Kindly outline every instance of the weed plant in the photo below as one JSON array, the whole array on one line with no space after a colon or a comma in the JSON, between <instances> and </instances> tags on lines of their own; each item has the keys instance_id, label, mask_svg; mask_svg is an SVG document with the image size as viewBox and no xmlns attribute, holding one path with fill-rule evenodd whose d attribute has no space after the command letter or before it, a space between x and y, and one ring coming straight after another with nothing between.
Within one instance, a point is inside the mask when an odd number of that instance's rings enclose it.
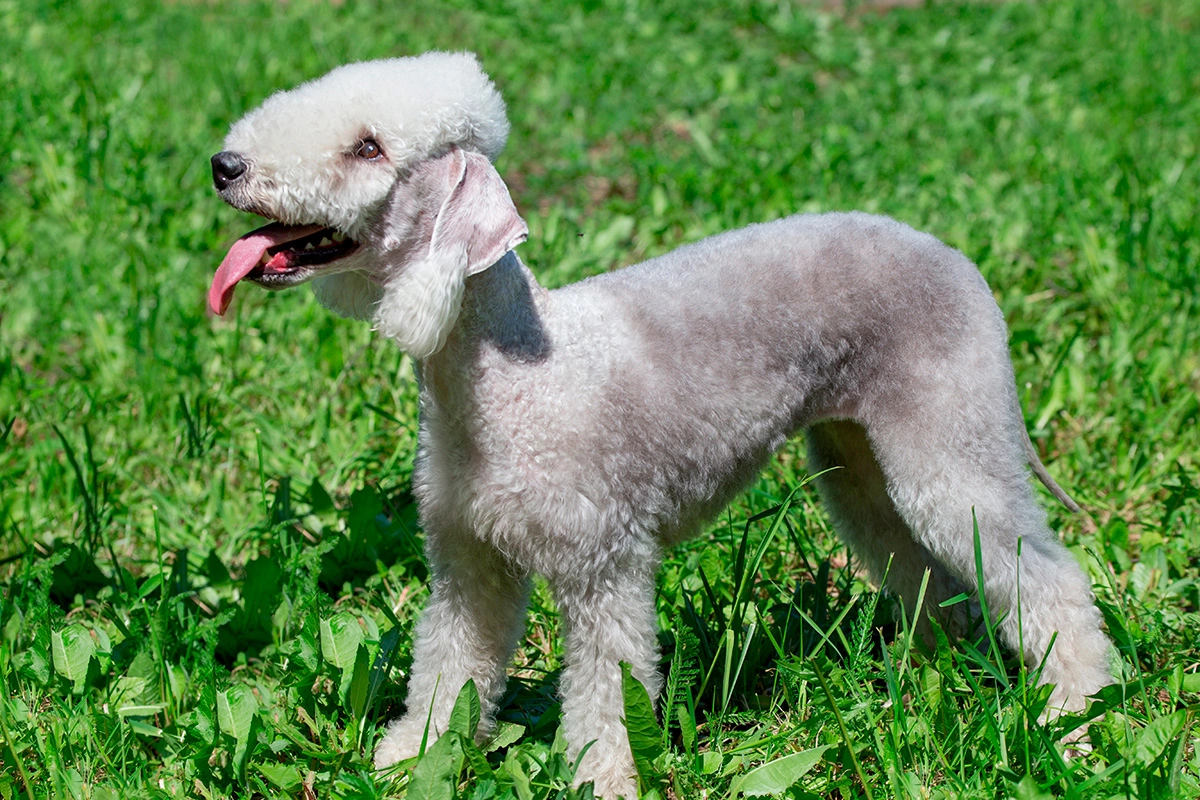
<instances>
[{"instance_id":1,"label":"weed plant","mask_svg":"<svg viewBox=\"0 0 1200 800\"><path fill-rule=\"evenodd\" d=\"M411 364L389 343L320 309L308 293L241 292L228 318L206 315L203 291L226 246L255 223L212 196L208 163L230 123L269 94L345 62L442 48L475 50L507 98L514 131L498 164L532 230L520 254L551 287L638 260L731 227L810 210L860 209L892 215L958 246L981 266L1006 316L1028 428L1049 468L1088 511L1075 516L1048 502L1051 522L1090 574L1119 656L1118 677L1084 716L1040 725L1046 693L1013 654L990 646L990 621L975 640L922 642L894 603L868 583L832 534L794 442L702 538L669 551L658 585L666 690L656 714L637 681L626 681L626 717L645 796L684 798L1200 798L1200 434L1197 423L1200 376L1200 5L1194 0L932 3L916 9L759 0L375 2L0 0L0 428L0 798L257 797L580 798L558 729L559 634L549 593L539 586L495 738L479 746L468 735L479 712L472 686L462 692L452 727L412 768L377 776L369 757L383 721L401 712L414 620L425 598L420 529L409 488L417 414ZM1076 725L1088 728L1091 750L1066 754L1058 740Z\"/></svg>"}]
</instances>

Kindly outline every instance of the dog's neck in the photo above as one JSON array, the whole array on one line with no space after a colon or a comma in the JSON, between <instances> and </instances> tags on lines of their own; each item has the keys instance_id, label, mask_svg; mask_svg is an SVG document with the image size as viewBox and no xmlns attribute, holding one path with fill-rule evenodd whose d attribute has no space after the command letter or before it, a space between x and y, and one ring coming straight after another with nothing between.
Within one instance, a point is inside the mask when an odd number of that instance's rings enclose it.
<instances>
[{"instance_id":1,"label":"dog's neck","mask_svg":"<svg viewBox=\"0 0 1200 800\"><path fill-rule=\"evenodd\" d=\"M454 407L469 404L469 395L477 373L495 360L531 363L544 360L551 351L552 341L543 321L542 311L548 294L514 252L509 251L494 265L468 278L464 288L460 313L442 348L419 363L418 373L432 400L440 406Z\"/></svg>"},{"instance_id":2,"label":"dog's neck","mask_svg":"<svg viewBox=\"0 0 1200 800\"><path fill-rule=\"evenodd\" d=\"M451 337L492 347L511 360L536 361L544 359L549 352L550 341L543 323L542 310L546 293L534 276L513 251L509 251L491 267L468 278L465 285L460 316Z\"/></svg>"}]
</instances>

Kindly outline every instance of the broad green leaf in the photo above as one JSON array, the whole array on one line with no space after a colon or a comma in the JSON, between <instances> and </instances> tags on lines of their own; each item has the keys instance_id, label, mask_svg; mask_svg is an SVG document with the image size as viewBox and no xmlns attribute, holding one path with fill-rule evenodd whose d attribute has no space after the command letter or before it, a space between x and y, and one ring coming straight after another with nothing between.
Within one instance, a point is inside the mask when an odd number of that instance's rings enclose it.
<instances>
[{"instance_id":1,"label":"broad green leaf","mask_svg":"<svg viewBox=\"0 0 1200 800\"><path fill-rule=\"evenodd\" d=\"M256 715L252 714L245 738L237 740L232 759L232 763L240 780L244 782L247 778L247 771L251 749L251 743L257 741L259 731L261 730L262 724Z\"/></svg>"},{"instance_id":2,"label":"broad green leaf","mask_svg":"<svg viewBox=\"0 0 1200 800\"><path fill-rule=\"evenodd\" d=\"M697 730L695 719L689 711L687 707L682 704L676 707L676 717L680 727L682 741L685 751L689 753L694 753L696 748Z\"/></svg>"},{"instance_id":3,"label":"broad green leaf","mask_svg":"<svg viewBox=\"0 0 1200 800\"><path fill-rule=\"evenodd\" d=\"M661 771L653 763L663 754L662 731L658 724L650 698L643 684L632 675L630 664L621 662L623 696L624 700L624 721L637 772L644 786L649 787L661 778Z\"/></svg>"},{"instance_id":4,"label":"broad green leaf","mask_svg":"<svg viewBox=\"0 0 1200 800\"><path fill-rule=\"evenodd\" d=\"M111 658L111 653L112 647L110 638L103 627L96 627L85 630L92 636L96 655L106 659Z\"/></svg>"},{"instance_id":5,"label":"broad green leaf","mask_svg":"<svg viewBox=\"0 0 1200 800\"><path fill-rule=\"evenodd\" d=\"M213 713L216 704L215 693L210 686L201 691L200 700L186 717L190 720L188 725L192 734L207 744L214 744L217 734L216 721Z\"/></svg>"},{"instance_id":6,"label":"broad green leaf","mask_svg":"<svg viewBox=\"0 0 1200 800\"><path fill-rule=\"evenodd\" d=\"M450 716L448 730L460 734L466 738L473 739L479 723L481 712L480 702L474 679L469 679L461 689L456 700Z\"/></svg>"},{"instance_id":7,"label":"broad green leaf","mask_svg":"<svg viewBox=\"0 0 1200 800\"><path fill-rule=\"evenodd\" d=\"M232 736L240 743L247 739L257 706L257 702L250 689L243 685L234 685L225 691L217 692L216 701L219 727L222 733Z\"/></svg>"},{"instance_id":8,"label":"broad green leaf","mask_svg":"<svg viewBox=\"0 0 1200 800\"><path fill-rule=\"evenodd\" d=\"M117 710L120 715L123 708L138 705L148 684L147 678L126 675L119 677L111 687L108 698L109 707Z\"/></svg>"},{"instance_id":9,"label":"broad green leaf","mask_svg":"<svg viewBox=\"0 0 1200 800\"><path fill-rule=\"evenodd\" d=\"M50 659L46 650L30 647L16 654L12 663L18 674L33 681L38 685L43 686L49 683L50 677Z\"/></svg>"},{"instance_id":10,"label":"broad green leaf","mask_svg":"<svg viewBox=\"0 0 1200 800\"><path fill-rule=\"evenodd\" d=\"M1032 775L1026 774L1015 788L1015 791L1013 796L1015 800L1053 800L1053 795L1042 790L1038 783Z\"/></svg>"},{"instance_id":11,"label":"broad green leaf","mask_svg":"<svg viewBox=\"0 0 1200 800\"><path fill-rule=\"evenodd\" d=\"M265 624L271 617L278 605L278 600L284 577L283 569L274 557L259 557L248 562L245 567L245 575L240 589L247 619L260 620Z\"/></svg>"},{"instance_id":12,"label":"broad green leaf","mask_svg":"<svg viewBox=\"0 0 1200 800\"><path fill-rule=\"evenodd\" d=\"M919 685L922 698L932 709L936 710L941 707L943 690L942 683L943 679L941 673L929 665L922 666L918 675Z\"/></svg>"},{"instance_id":13,"label":"broad green leaf","mask_svg":"<svg viewBox=\"0 0 1200 800\"><path fill-rule=\"evenodd\" d=\"M286 629L291 618L293 610L293 604L290 598L285 596L276 608L271 617L271 626L274 631L282 631Z\"/></svg>"},{"instance_id":14,"label":"broad green leaf","mask_svg":"<svg viewBox=\"0 0 1200 800\"><path fill-rule=\"evenodd\" d=\"M515 748L508 751L503 764L503 769L513 782L513 788L518 800L533 800L532 781L525 769L521 748Z\"/></svg>"},{"instance_id":15,"label":"broad green leaf","mask_svg":"<svg viewBox=\"0 0 1200 800\"><path fill-rule=\"evenodd\" d=\"M320 669L321 657L318 641L319 631L319 625L309 625L304 629L300 630L288 645L288 651L301 669L306 672L315 672Z\"/></svg>"},{"instance_id":16,"label":"broad green leaf","mask_svg":"<svg viewBox=\"0 0 1200 800\"><path fill-rule=\"evenodd\" d=\"M379 534L377 522L384 509L378 490L371 486L363 486L353 491L350 498L348 520L348 539L356 544L377 539Z\"/></svg>"},{"instance_id":17,"label":"broad green leaf","mask_svg":"<svg viewBox=\"0 0 1200 800\"><path fill-rule=\"evenodd\" d=\"M142 584L138 593L138 599L143 600L158 589L162 583L162 572L153 575L146 579Z\"/></svg>"},{"instance_id":18,"label":"broad green leaf","mask_svg":"<svg viewBox=\"0 0 1200 800\"><path fill-rule=\"evenodd\" d=\"M70 625L61 630L51 632L51 641L54 665L57 672L78 686L86 677L89 664L95 652L95 644L88 629L80 625Z\"/></svg>"},{"instance_id":19,"label":"broad green leaf","mask_svg":"<svg viewBox=\"0 0 1200 800\"><path fill-rule=\"evenodd\" d=\"M187 671L181 664L167 663L166 670L167 686L171 696L169 699L173 699L178 703L186 697L188 677Z\"/></svg>"},{"instance_id":20,"label":"broad green leaf","mask_svg":"<svg viewBox=\"0 0 1200 800\"><path fill-rule=\"evenodd\" d=\"M825 751L829 749L827 745L814 748L780 758L751 770L734 783L731 793L735 798L739 793L746 796L779 795L794 785L820 761Z\"/></svg>"},{"instance_id":21,"label":"broad green leaf","mask_svg":"<svg viewBox=\"0 0 1200 800\"><path fill-rule=\"evenodd\" d=\"M131 729L136 733L154 738L160 738L163 733L162 729L137 719L128 719L127 723Z\"/></svg>"},{"instance_id":22,"label":"broad green leaf","mask_svg":"<svg viewBox=\"0 0 1200 800\"><path fill-rule=\"evenodd\" d=\"M319 514L334 508L334 503L331 497L323 486L318 478L315 477L311 483L307 494L307 498L311 506L312 513Z\"/></svg>"},{"instance_id":23,"label":"broad green leaf","mask_svg":"<svg viewBox=\"0 0 1200 800\"><path fill-rule=\"evenodd\" d=\"M302 783L303 777L299 768L291 765L268 763L260 763L256 767L272 784L284 791L290 791Z\"/></svg>"},{"instance_id":24,"label":"broad green leaf","mask_svg":"<svg viewBox=\"0 0 1200 800\"><path fill-rule=\"evenodd\" d=\"M464 756L459 735L449 732L433 743L419 760L413 771L406 795L407 800L454 800L457 781L462 769Z\"/></svg>"},{"instance_id":25,"label":"broad green leaf","mask_svg":"<svg viewBox=\"0 0 1200 800\"><path fill-rule=\"evenodd\" d=\"M490 753L515 743L520 740L526 731L525 726L510 722L499 721L492 735L485 745L485 751Z\"/></svg>"},{"instance_id":26,"label":"broad green leaf","mask_svg":"<svg viewBox=\"0 0 1200 800\"><path fill-rule=\"evenodd\" d=\"M363 637L362 629L355 616L341 611L328 619L322 619L320 623L320 633L322 654L325 660L341 670L354 665L357 655L357 651Z\"/></svg>"},{"instance_id":27,"label":"broad green leaf","mask_svg":"<svg viewBox=\"0 0 1200 800\"><path fill-rule=\"evenodd\" d=\"M143 644L139 649L124 673L130 677L143 679L146 685L151 685L157 682L159 675L159 668L149 646Z\"/></svg>"},{"instance_id":28,"label":"broad green leaf","mask_svg":"<svg viewBox=\"0 0 1200 800\"><path fill-rule=\"evenodd\" d=\"M483 751L478 747L469 739L464 737L461 743L466 760L479 779L494 779L494 772Z\"/></svg>"},{"instance_id":29,"label":"broad green leaf","mask_svg":"<svg viewBox=\"0 0 1200 800\"><path fill-rule=\"evenodd\" d=\"M346 673L351 675L347 696L348 700L347 707L356 722L362 718L366 705L369 684L370 668L370 661L366 646L361 644L358 646L353 671Z\"/></svg>"},{"instance_id":30,"label":"broad green leaf","mask_svg":"<svg viewBox=\"0 0 1200 800\"><path fill-rule=\"evenodd\" d=\"M202 574L207 578L210 585L217 586L228 584L231 580L231 576L227 568L220 559L215 551L210 551L205 560L202 570Z\"/></svg>"},{"instance_id":31,"label":"broad green leaf","mask_svg":"<svg viewBox=\"0 0 1200 800\"><path fill-rule=\"evenodd\" d=\"M1171 714L1155 719L1139 733L1135 742L1131 759L1133 763L1148 767L1155 763L1170 743L1182 731L1186 718L1186 711L1181 709Z\"/></svg>"},{"instance_id":32,"label":"broad green leaf","mask_svg":"<svg viewBox=\"0 0 1200 800\"><path fill-rule=\"evenodd\" d=\"M0 694L0 712L8 715L9 725L13 720L24 725L33 722L33 716L27 703L18 696L6 698ZM15 740L10 739L8 744L20 744L21 740ZM28 739L20 746L25 747L29 746Z\"/></svg>"},{"instance_id":33,"label":"broad green leaf","mask_svg":"<svg viewBox=\"0 0 1200 800\"><path fill-rule=\"evenodd\" d=\"M166 704L161 703L159 704L135 705L127 705L117 708L118 715L122 717L132 717L151 716L160 712L166 708Z\"/></svg>"}]
</instances>

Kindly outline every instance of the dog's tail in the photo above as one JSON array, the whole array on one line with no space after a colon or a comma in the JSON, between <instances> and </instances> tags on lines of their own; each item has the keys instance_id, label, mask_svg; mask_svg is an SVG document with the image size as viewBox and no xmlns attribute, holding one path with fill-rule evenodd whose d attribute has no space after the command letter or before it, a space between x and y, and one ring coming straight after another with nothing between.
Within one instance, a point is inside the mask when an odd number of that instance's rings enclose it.
<instances>
[{"instance_id":1,"label":"dog's tail","mask_svg":"<svg viewBox=\"0 0 1200 800\"><path fill-rule=\"evenodd\" d=\"M1050 475L1040 460L1024 425L1022 425L1021 429L1029 465L1035 475L1051 493L1071 511L1078 514L1082 509L1057 483Z\"/></svg>"}]
</instances>

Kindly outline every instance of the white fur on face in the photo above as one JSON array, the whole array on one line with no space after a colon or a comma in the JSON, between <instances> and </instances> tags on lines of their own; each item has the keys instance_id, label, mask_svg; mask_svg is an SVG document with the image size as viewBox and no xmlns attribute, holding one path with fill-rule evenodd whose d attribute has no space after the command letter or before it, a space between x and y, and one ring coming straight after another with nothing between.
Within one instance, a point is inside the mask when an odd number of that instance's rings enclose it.
<instances>
[{"instance_id":1,"label":"white fur on face","mask_svg":"<svg viewBox=\"0 0 1200 800\"><path fill-rule=\"evenodd\" d=\"M424 359L440 348L457 317L466 275L485 269L524 239L527 231L490 160L503 148L508 129L502 100L471 54L429 53L421 56L347 65L293 90L275 94L233 126L225 148L246 163L245 171L220 187L222 197L235 206L292 225L322 224L348 234L358 246L352 253L309 270L318 301L343 316L369 320L415 358ZM369 141L373 157L364 157L363 145Z\"/></svg>"},{"instance_id":2,"label":"white fur on face","mask_svg":"<svg viewBox=\"0 0 1200 800\"><path fill-rule=\"evenodd\" d=\"M364 211L383 202L400 172L455 146L493 158L503 149L509 128L502 99L472 54L432 52L420 56L349 64L289 91L276 93L234 125L225 141L225 149L241 156L250 165L246 181L229 200L235 205L289 224L322 223L361 239L366 221ZM382 148L382 160L369 162L353 155L359 144L369 137Z\"/></svg>"}]
</instances>

